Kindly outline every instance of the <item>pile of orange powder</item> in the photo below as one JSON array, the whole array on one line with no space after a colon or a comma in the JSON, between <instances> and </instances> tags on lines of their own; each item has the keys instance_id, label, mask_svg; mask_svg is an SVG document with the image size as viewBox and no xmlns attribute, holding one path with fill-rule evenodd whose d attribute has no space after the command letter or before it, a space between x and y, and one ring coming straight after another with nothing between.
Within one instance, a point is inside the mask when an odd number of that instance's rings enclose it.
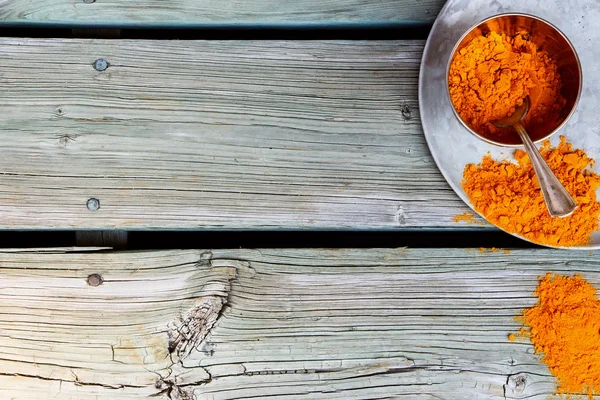
<instances>
[{"instance_id":1,"label":"pile of orange powder","mask_svg":"<svg viewBox=\"0 0 600 400\"><path fill-rule=\"evenodd\" d=\"M523 122L533 140L541 138L559 123L560 113L566 102L560 93L561 81L556 62L529 40L527 33L523 32L511 37L491 31L487 36L476 37L460 50L452 61L449 72L449 88L451 99L459 115L471 128L480 134L491 139L508 143L521 143L513 128L499 129L489 122L510 116L527 95L531 98L530 110Z\"/></svg>"},{"instance_id":2,"label":"pile of orange powder","mask_svg":"<svg viewBox=\"0 0 600 400\"><path fill-rule=\"evenodd\" d=\"M573 149L571 144L562 136L558 147L552 147L548 141L543 144L541 152L548 164L579 205L572 215L564 218L554 218L549 215L531 162L524 151L518 150L514 153L517 164L508 160L496 161L487 154L479 165L470 164L465 167L462 185L476 210L483 214L488 221L509 232L518 234L538 244L566 247L587 244L591 234L599 228L600 205L596 197L596 191L600 186L600 177L586 168L594 164L594 160L589 158L583 150Z\"/></svg>"},{"instance_id":3,"label":"pile of orange powder","mask_svg":"<svg viewBox=\"0 0 600 400\"><path fill-rule=\"evenodd\" d=\"M535 293L538 297L538 303L531 308L523 310L519 320L526 325L517 336L528 336L533 344L536 352L543 354L542 359L548 366L551 372L558 380L558 393L567 395L585 393L591 400L595 394L600 394L600 302L596 296L596 289L579 275L572 277L548 274L541 279ZM509 339L514 340L515 335L510 334Z\"/></svg>"}]
</instances>

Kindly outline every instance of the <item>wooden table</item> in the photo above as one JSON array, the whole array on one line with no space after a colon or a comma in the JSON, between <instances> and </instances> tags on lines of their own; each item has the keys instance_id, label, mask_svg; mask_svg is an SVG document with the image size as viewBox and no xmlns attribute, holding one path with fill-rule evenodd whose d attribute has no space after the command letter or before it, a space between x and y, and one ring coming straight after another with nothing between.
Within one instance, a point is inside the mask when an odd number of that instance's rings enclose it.
<instances>
[{"instance_id":1,"label":"wooden table","mask_svg":"<svg viewBox=\"0 0 600 400\"><path fill-rule=\"evenodd\" d=\"M488 232L494 229L477 218L477 224L456 223L453 217L469 210L446 184L428 152L419 120L417 80L424 40L403 39L431 24L444 2L440 0L360 0L232 1L7 0L0 4L0 26L9 33L72 31L77 38L0 37L0 139L0 228L6 230L78 230L82 238L91 231L248 230L305 230L413 232L427 230L452 236L459 231ZM0 399L8 399L352 399L546 399L555 389L554 380L527 340L508 342L507 335L520 327L513 318L533 303L537 277L547 272L582 273L594 283L600 279L597 254L536 249L498 251L455 248L377 249L269 249L207 249L199 242L196 250L114 251L106 248L22 249L0 251ZM278 36L306 35L307 29L329 35L336 31L368 36L383 31L395 37L367 40L283 40ZM221 31L245 40L158 40L162 36L218 36ZM156 39L126 39L147 34Z\"/></svg>"}]
</instances>

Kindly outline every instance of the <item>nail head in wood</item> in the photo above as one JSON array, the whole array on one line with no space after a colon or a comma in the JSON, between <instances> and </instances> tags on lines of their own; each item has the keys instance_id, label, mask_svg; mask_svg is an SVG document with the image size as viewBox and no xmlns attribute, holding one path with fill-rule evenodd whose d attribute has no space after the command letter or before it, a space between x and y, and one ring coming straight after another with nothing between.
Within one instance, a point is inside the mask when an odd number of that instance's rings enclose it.
<instances>
[{"instance_id":1,"label":"nail head in wood","mask_svg":"<svg viewBox=\"0 0 600 400\"><path fill-rule=\"evenodd\" d=\"M108 63L105 59L97 59L94 63L93 65L96 70L99 71L105 71L108 67L109 64Z\"/></svg>"},{"instance_id":2,"label":"nail head in wood","mask_svg":"<svg viewBox=\"0 0 600 400\"><path fill-rule=\"evenodd\" d=\"M88 276L87 281L88 285L95 287L99 286L103 283L103 279L101 275L97 274L92 274Z\"/></svg>"},{"instance_id":3,"label":"nail head in wood","mask_svg":"<svg viewBox=\"0 0 600 400\"><path fill-rule=\"evenodd\" d=\"M94 198L90 198L87 202L87 208L91 211L97 211L100 207L100 202L98 199Z\"/></svg>"},{"instance_id":4,"label":"nail head in wood","mask_svg":"<svg viewBox=\"0 0 600 400\"><path fill-rule=\"evenodd\" d=\"M83 0L84 3L89 4L95 3L96 0Z\"/></svg>"}]
</instances>

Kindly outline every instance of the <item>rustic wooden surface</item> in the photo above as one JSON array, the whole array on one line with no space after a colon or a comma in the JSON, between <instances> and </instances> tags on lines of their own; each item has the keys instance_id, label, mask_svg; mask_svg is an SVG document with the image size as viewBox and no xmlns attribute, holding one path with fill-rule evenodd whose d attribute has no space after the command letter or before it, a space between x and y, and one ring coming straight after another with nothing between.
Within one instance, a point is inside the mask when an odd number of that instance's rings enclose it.
<instances>
[{"instance_id":1,"label":"rustic wooden surface","mask_svg":"<svg viewBox=\"0 0 600 400\"><path fill-rule=\"evenodd\" d=\"M506 336L519 328L513 317L536 301L532 293L540 276L550 271L570 274L579 271L594 284L600 280L598 254L544 250L492 251L439 249L162 251L158 252L83 252L73 249L0 253L0 390L3 399L249 399L253 398L344 399L547 399L554 389L554 380L526 339L510 343Z\"/></svg>"},{"instance_id":2,"label":"rustic wooden surface","mask_svg":"<svg viewBox=\"0 0 600 400\"><path fill-rule=\"evenodd\" d=\"M423 41L160 41L21 39L0 38L0 108L0 138L3 144L0 150L0 228L151 229L239 228L330 229L466 228L481 229L480 225L456 224L452 217L468 210L446 183L429 155L420 124L417 96L418 71ZM98 58L108 61L108 69L99 72L92 66ZM89 199L97 199L96 207L88 207Z\"/></svg>"},{"instance_id":3,"label":"rustic wooden surface","mask_svg":"<svg viewBox=\"0 0 600 400\"><path fill-rule=\"evenodd\" d=\"M3 0L0 9L0 23L52 23L98 25L96 24L150 26L154 25L185 26L198 26L219 24L244 25L317 24L362 23L366 24L416 22L429 22L434 20L445 1L441 0L382 0L378 1L360 0L262 0L246 1L224 0L181 0L176 2L159 0L75 0L41 0L33 2L26 0Z\"/></svg>"}]
</instances>

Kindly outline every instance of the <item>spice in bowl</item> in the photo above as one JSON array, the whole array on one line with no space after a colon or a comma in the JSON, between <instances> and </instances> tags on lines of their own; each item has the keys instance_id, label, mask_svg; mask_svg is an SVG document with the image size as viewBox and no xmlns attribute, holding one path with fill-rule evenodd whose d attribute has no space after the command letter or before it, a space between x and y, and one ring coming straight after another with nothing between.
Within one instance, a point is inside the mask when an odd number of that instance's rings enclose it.
<instances>
[{"instance_id":1,"label":"spice in bowl","mask_svg":"<svg viewBox=\"0 0 600 400\"><path fill-rule=\"evenodd\" d=\"M551 58L547 52L540 50L524 31L512 36L492 31L486 35L475 37L456 53L450 65L448 80L450 97L456 111L462 120L473 130L480 135L493 141L507 143L520 143L513 128L496 128L491 122L511 115L528 95L531 100L531 108L523 123L534 142L545 137L556 126L560 124L560 112L567 102L560 92L562 84L556 61Z\"/></svg>"}]
</instances>

